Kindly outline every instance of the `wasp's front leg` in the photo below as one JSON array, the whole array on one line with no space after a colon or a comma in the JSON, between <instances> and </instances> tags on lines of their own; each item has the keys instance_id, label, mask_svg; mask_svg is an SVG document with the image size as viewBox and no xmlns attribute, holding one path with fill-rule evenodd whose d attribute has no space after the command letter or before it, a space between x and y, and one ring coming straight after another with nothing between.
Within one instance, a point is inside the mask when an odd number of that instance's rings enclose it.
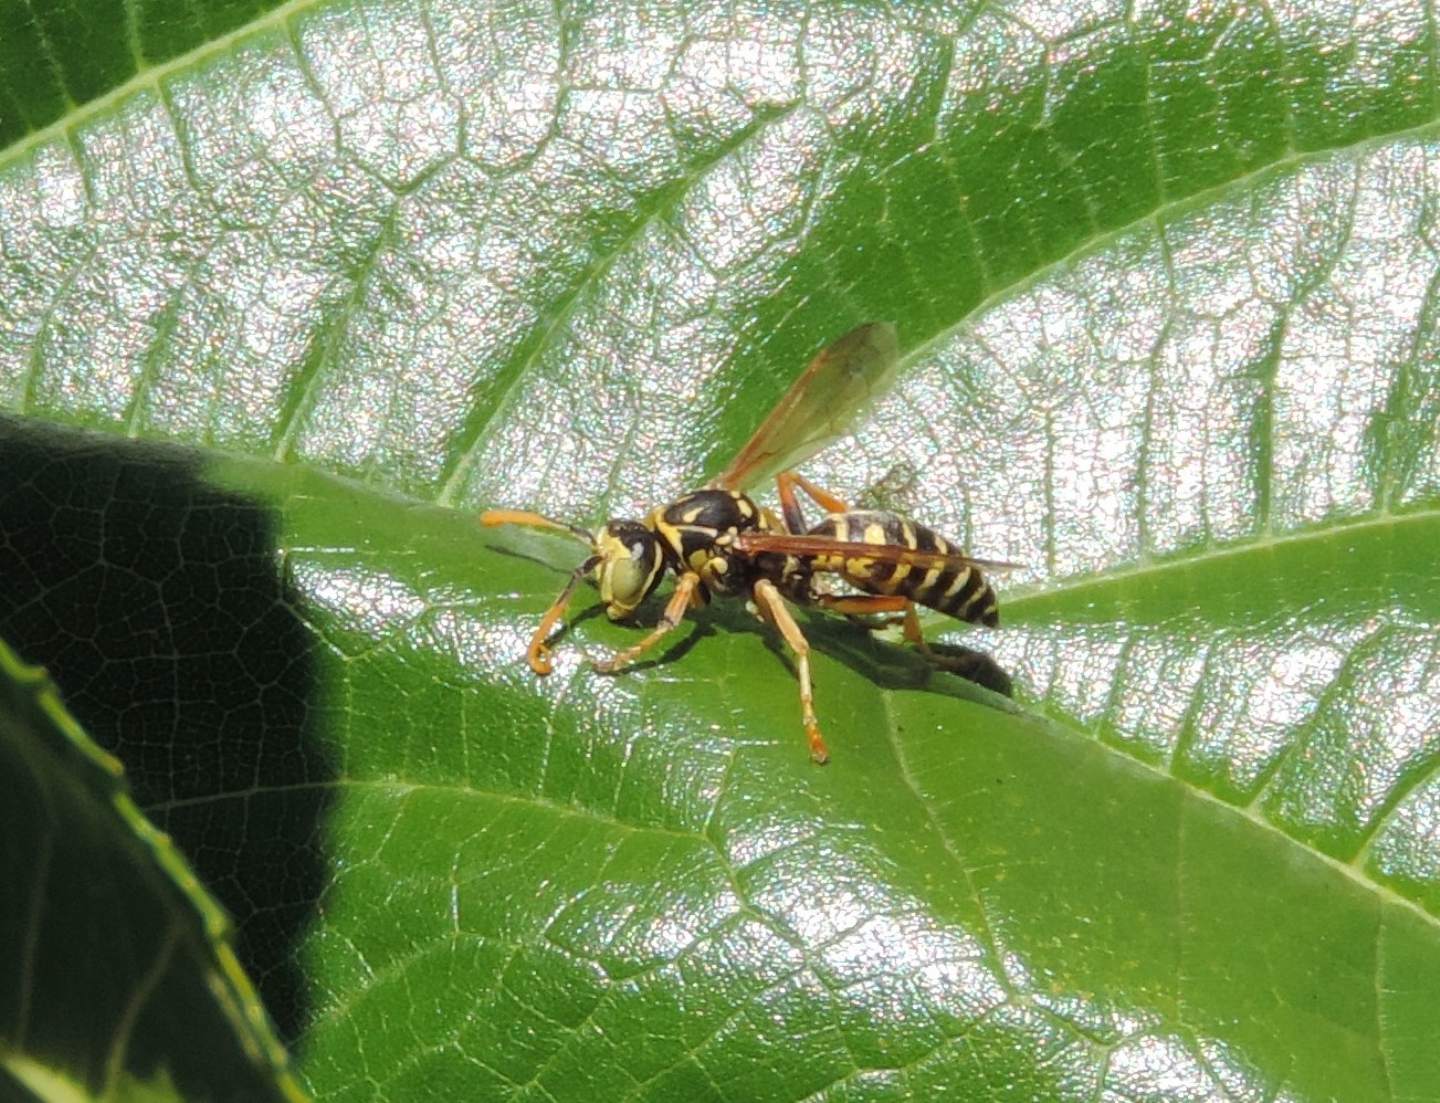
<instances>
[{"instance_id":1,"label":"wasp's front leg","mask_svg":"<svg viewBox=\"0 0 1440 1103\"><path fill-rule=\"evenodd\" d=\"M657 627L639 643L618 652L608 660L592 660L591 664L594 669L603 673L613 673L619 671L649 650L680 623L696 592L700 582L700 576L690 570L682 574Z\"/></svg>"},{"instance_id":2,"label":"wasp's front leg","mask_svg":"<svg viewBox=\"0 0 1440 1103\"><path fill-rule=\"evenodd\" d=\"M555 625L561 620L578 583L595 568L599 561L598 556L592 556L573 571L564 588L543 616L540 624L533 635L527 651L527 661L534 673L541 676L550 674L553 668L549 658L550 650L546 642Z\"/></svg>"}]
</instances>

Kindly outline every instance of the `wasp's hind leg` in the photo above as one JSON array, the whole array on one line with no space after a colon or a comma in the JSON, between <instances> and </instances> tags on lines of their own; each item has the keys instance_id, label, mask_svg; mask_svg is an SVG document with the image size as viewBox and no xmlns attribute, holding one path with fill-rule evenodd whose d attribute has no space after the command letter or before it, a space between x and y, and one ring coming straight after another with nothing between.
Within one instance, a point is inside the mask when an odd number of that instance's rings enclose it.
<instances>
[{"instance_id":1,"label":"wasp's hind leg","mask_svg":"<svg viewBox=\"0 0 1440 1103\"><path fill-rule=\"evenodd\" d=\"M828 513L848 513L849 507L845 502L794 472L786 471L776 476L777 487L787 530L793 534L804 534L807 528L795 491L796 486Z\"/></svg>"},{"instance_id":2,"label":"wasp's hind leg","mask_svg":"<svg viewBox=\"0 0 1440 1103\"><path fill-rule=\"evenodd\" d=\"M829 762L829 753L820 731L813 704L813 694L809 663L810 647L779 591L769 580L761 578L755 585L753 591L757 606L765 618L778 629L794 656L799 683L803 721L811 758L818 766Z\"/></svg>"},{"instance_id":3,"label":"wasp's hind leg","mask_svg":"<svg viewBox=\"0 0 1440 1103\"><path fill-rule=\"evenodd\" d=\"M933 668L956 675L1006 697L1013 697L1012 681L1008 673L989 655L969 648L941 645L941 650L933 649L924 638L915 603L904 596L838 596L818 595L815 604L826 609L853 617L900 612L899 620L905 638Z\"/></svg>"},{"instance_id":4,"label":"wasp's hind leg","mask_svg":"<svg viewBox=\"0 0 1440 1103\"><path fill-rule=\"evenodd\" d=\"M924 638L922 628L918 617L916 605L913 601L908 601L905 609L902 630L906 639L922 653L925 657L933 660L935 655Z\"/></svg>"},{"instance_id":5,"label":"wasp's hind leg","mask_svg":"<svg viewBox=\"0 0 1440 1103\"><path fill-rule=\"evenodd\" d=\"M927 657L933 659L934 655L924 638L914 601L902 595L819 595L816 599L816 604L825 609L853 617L892 613L902 613L900 621L905 639ZM880 626L895 623L889 620Z\"/></svg>"},{"instance_id":6,"label":"wasp's hind leg","mask_svg":"<svg viewBox=\"0 0 1440 1103\"><path fill-rule=\"evenodd\" d=\"M656 628L637 644L618 652L608 660L592 660L593 669L603 673L614 673L624 668L654 646L680 623L698 592L700 581L699 575L688 570L681 577Z\"/></svg>"}]
</instances>

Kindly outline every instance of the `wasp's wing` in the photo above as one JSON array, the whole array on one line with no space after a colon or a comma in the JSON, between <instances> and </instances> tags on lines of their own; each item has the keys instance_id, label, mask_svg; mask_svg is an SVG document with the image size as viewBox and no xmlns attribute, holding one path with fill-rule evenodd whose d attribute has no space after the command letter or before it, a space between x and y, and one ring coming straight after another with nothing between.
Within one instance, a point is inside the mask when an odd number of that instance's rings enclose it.
<instances>
[{"instance_id":1,"label":"wasp's wing","mask_svg":"<svg viewBox=\"0 0 1440 1103\"><path fill-rule=\"evenodd\" d=\"M724 471L709 485L739 491L806 459L845 430L853 416L887 385L899 360L896 330L890 323L867 323L850 331L819 352Z\"/></svg>"},{"instance_id":2,"label":"wasp's wing","mask_svg":"<svg viewBox=\"0 0 1440 1103\"><path fill-rule=\"evenodd\" d=\"M795 535L752 531L741 533L736 539L737 549L748 554L775 553L809 557L840 556L849 559L867 558L884 562L903 563L924 568L953 566L995 570L1018 569L1020 564L975 558L959 553L926 552L903 545L838 540L833 538L800 534Z\"/></svg>"}]
</instances>

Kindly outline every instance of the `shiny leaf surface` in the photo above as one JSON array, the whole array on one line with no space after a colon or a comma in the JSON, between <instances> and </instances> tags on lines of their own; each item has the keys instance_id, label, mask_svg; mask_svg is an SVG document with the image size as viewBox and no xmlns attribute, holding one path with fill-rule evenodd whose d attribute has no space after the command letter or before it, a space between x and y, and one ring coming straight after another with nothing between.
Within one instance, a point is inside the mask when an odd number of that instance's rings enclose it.
<instances>
[{"instance_id":1,"label":"shiny leaf surface","mask_svg":"<svg viewBox=\"0 0 1440 1103\"><path fill-rule=\"evenodd\" d=\"M147 70L10 148L2 166L0 402L14 414L10 493L6 577L19 579L0 627L55 674L96 736L127 758L143 802L183 842L241 923L241 948L319 1098L703 1098L1422 1099L1440 1096L1440 789L1435 768L1440 384L1434 368L1435 33L1422 6L1063 5L662 9L373 3L290 6ZM580 659L635 639L582 602L546 682L519 661L530 631L579 550L539 534L482 535L469 516L484 505L526 506L585 521L638 512L719 470L818 346L867 318L895 321L904 353L895 390L806 470L847 498L902 508L988 556L1030 565L1001 585L1005 629L951 638L990 650L1016 678L1018 708L839 624L811 617L819 706L836 762L823 772L806 763L784 656L739 608L713 607L658 662L607 680ZM164 463L36 432L42 422L199 448ZM177 695L176 709L138 719L119 670ZM180 626L135 667L128 619ZM182 733L195 758L179 771L165 749Z\"/></svg>"}]
</instances>

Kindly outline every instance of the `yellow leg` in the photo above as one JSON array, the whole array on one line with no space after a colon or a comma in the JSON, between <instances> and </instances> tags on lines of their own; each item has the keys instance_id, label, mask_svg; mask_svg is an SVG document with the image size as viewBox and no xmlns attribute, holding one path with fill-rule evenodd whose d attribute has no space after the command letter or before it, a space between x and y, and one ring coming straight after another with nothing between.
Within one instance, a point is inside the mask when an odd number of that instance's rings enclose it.
<instances>
[{"instance_id":1,"label":"yellow leg","mask_svg":"<svg viewBox=\"0 0 1440 1103\"><path fill-rule=\"evenodd\" d=\"M561 592L544 615L540 624L533 636L527 650L527 660L533 672L541 677L550 674L553 668L549 658L550 650L546 644L546 640L557 623L561 620L576 586L599 563L599 558L592 556L573 571L570 578Z\"/></svg>"},{"instance_id":2,"label":"yellow leg","mask_svg":"<svg viewBox=\"0 0 1440 1103\"><path fill-rule=\"evenodd\" d=\"M902 595L818 595L815 600L817 605L828 610L847 615L870 615L897 612L903 613L902 630L906 640L927 656L931 656L932 652L924 638L914 601Z\"/></svg>"},{"instance_id":3,"label":"yellow leg","mask_svg":"<svg viewBox=\"0 0 1440 1103\"><path fill-rule=\"evenodd\" d=\"M639 643L618 652L608 660L593 660L591 665L598 671L605 673L613 673L628 665L649 650L681 622L700 581L698 574L687 570L681 577L656 628Z\"/></svg>"},{"instance_id":4,"label":"yellow leg","mask_svg":"<svg viewBox=\"0 0 1440 1103\"><path fill-rule=\"evenodd\" d=\"M761 579L754 587L754 595L758 607L769 621L778 629L794 655L799 682L803 722L812 760L819 766L829 762L829 753L820 731L814 710L809 661L810 648L778 590L768 579Z\"/></svg>"},{"instance_id":5,"label":"yellow leg","mask_svg":"<svg viewBox=\"0 0 1440 1103\"><path fill-rule=\"evenodd\" d=\"M912 604L910 600L902 595L836 595L822 594L816 596L816 604L828 610L847 615L871 615L904 611Z\"/></svg>"},{"instance_id":6,"label":"yellow leg","mask_svg":"<svg viewBox=\"0 0 1440 1103\"><path fill-rule=\"evenodd\" d=\"M924 638L915 603L912 601L907 603L904 616L903 631L905 638L927 657L933 657L930 647Z\"/></svg>"},{"instance_id":7,"label":"yellow leg","mask_svg":"<svg viewBox=\"0 0 1440 1103\"><path fill-rule=\"evenodd\" d=\"M787 529L791 534L803 534L807 529L795 492L797 486L828 513L846 513L849 507L843 501L794 472L786 471L776 475L777 488Z\"/></svg>"}]
</instances>

